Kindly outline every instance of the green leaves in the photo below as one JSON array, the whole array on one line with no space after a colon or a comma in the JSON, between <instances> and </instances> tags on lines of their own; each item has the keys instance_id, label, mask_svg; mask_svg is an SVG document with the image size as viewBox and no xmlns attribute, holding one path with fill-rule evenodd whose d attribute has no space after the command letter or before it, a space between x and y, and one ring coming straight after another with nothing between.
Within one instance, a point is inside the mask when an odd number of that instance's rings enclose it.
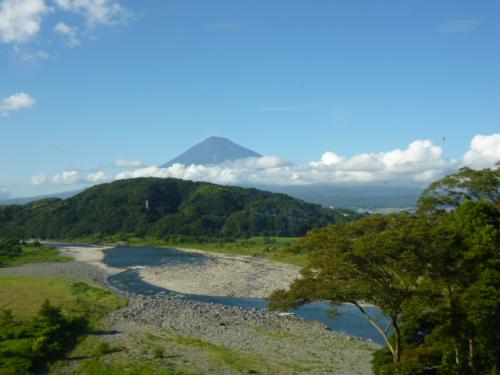
<instances>
[{"instance_id":1,"label":"green leaves","mask_svg":"<svg viewBox=\"0 0 500 375\"><path fill-rule=\"evenodd\" d=\"M67 200L48 199L21 206L0 207L0 235L16 235L22 238L54 238L63 239L80 238L89 236L100 237L124 234L155 237L161 239L170 238L173 234L195 237L239 238L264 235L271 236L301 236L311 229L341 220L358 217L354 213L344 210L331 210L284 195L251 189L172 179L141 178L137 179L118 181L93 187Z\"/></svg>"},{"instance_id":2,"label":"green leaves","mask_svg":"<svg viewBox=\"0 0 500 375\"><path fill-rule=\"evenodd\" d=\"M302 277L294 281L288 291L277 291L271 297L271 306L275 308L289 308L320 299L335 303L352 302L363 312L361 301L372 303L381 309L392 323L392 338L375 322L371 322L384 337L388 348L377 354L373 363L375 374L492 374L500 368L500 248L499 174L498 169L477 171L464 169L431 185L422 196L418 216L402 213L383 216L375 215L350 223L333 225L312 231L291 249L296 252L309 254L309 264L302 272Z\"/></svg>"},{"instance_id":3,"label":"green leaves","mask_svg":"<svg viewBox=\"0 0 500 375\"><path fill-rule=\"evenodd\" d=\"M84 319L64 316L59 309L53 306L46 300L41 307L38 316L31 320L24 322L15 320L11 312L7 310L0 312L0 369L2 374L26 374L42 371L48 362L60 356L74 346L78 337L84 334L87 324Z\"/></svg>"}]
</instances>

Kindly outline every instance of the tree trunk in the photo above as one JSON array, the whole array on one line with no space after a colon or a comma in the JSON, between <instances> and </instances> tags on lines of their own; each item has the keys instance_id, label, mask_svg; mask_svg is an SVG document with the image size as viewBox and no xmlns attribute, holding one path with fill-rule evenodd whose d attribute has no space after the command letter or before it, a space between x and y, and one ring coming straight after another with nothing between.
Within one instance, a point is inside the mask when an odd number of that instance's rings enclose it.
<instances>
[{"instance_id":1,"label":"tree trunk","mask_svg":"<svg viewBox=\"0 0 500 375\"><path fill-rule=\"evenodd\" d=\"M357 303L356 301L350 302L355 305L361 312L369 322L382 336L386 344L392 355L394 364L396 369L396 372L399 373L399 364L401 357L401 339L400 330L397 321L397 315L390 318L392 326L394 330L395 344L392 343L389 336L385 330L373 319L370 316L362 306Z\"/></svg>"},{"instance_id":2,"label":"tree trunk","mask_svg":"<svg viewBox=\"0 0 500 375\"><path fill-rule=\"evenodd\" d=\"M475 343L473 338L469 338L468 342L469 344L468 363L469 366L472 374L475 375L477 374L477 371L475 365Z\"/></svg>"},{"instance_id":3,"label":"tree trunk","mask_svg":"<svg viewBox=\"0 0 500 375\"><path fill-rule=\"evenodd\" d=\"M394 347L393 360L395 365L399 363L401 359L401 335L399 326L397 322L397 318L392 319L392 323L394 330L394 341L395 339Z\"/></svg>"}]
</instances>

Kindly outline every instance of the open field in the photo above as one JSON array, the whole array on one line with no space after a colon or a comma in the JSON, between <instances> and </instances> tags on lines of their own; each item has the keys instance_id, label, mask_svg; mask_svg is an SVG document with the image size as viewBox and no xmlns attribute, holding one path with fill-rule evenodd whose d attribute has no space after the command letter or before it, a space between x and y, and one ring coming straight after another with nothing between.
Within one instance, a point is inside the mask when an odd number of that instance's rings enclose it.
<instances>
[{"instance_id":1,"label":"open field","mask_svg":"<svg viewBox=\"0 0 500 375\"><path fill-rule=\"evenodd\" d=\"M93 286L82 282L51 277L28 277L8 276L0 275L0 309L10 309L17 318L24 319L29 319L36 315L40 307L45 300L49 300L51 304L61 308L65 313L84 314L93 318L98 319L108 312L123 305L124 301L123 299L99 287Z\"/></svg>"},{"instance_id":2,"label":"open field","mask_svg":"<svg viewBox=\"0 0 500 375\"><path fill-rule=\"evenodd\" d=\"M57 249L49 248L45 247L24 245L21 248L21 254L14 256L0 256L0 267L13 266L18 266L26 264L34 263L55 262L69 262L73 260L73 258L69 256L65 256L61 255Z\"/></svg>"}]
</instances>

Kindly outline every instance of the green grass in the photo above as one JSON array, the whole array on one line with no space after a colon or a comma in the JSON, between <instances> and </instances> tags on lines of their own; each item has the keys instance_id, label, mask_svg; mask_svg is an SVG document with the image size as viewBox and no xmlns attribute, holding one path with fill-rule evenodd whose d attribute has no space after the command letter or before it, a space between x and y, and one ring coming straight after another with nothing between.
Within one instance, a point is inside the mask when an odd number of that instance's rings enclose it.
<instances>
[{"instance_id":1,"label":"green grass","mask_svg":"<svg viewBox=\"0 0 500 375\"><path fill-rule=\"evenodd\" d=\"M81 282L55 278L29 277L0 276L0 309L11 309L15 316L20 319L29 319L35 316L44 301L49 300L53 305L61 308L64 313L86 316L91 322L95 322L106 313L125 305L125 300L104 289Z\"/></svg>"},{"instance_id":2,"label":"green grass","mask_svg":"<svg viewBox=\"0 0 500 375\"><path fill-rule=\"evenodd\" d=\"M258 355L229 348L222 345L217 345L195 338L188 337L170 334L167 339L172 341L179 345L198 348L207 358L211 362L222 363L228 367L243 373L252 373L257 374L264 373L268 374L277 373L281 373L284 368L280 365L276 363L271 364Z\"/></svg>"},{"instance_id":3,"label":"green grass","mask_svg":"<svg viewBox=\"0 0 500 375\"><path fill-rule=\"evenodd\" d=\"M44 372L46 366L69 351L88 334L95 332L101 327L100 320L107 313L124 305L125 300L104 289L81 282L55 278L0 276L0 374L26 374L36 372Z\"/></svg>"},{"instance_id":4,"label":"green grass","mask_svg":"<svg viewBox=\"0 0 500 375\"><path fill-rule=\"evenodd\" d=\"M165 242L153 239L131 238L128 242L130 245L139 246L169 247L195 249L211 252L235 255L243 255L261 257L272 261L304 266L308 257L301 254L295 254L287 251L290 245L297 241L297 238L279 237L252 237L247 239L240 239L233 242L206 242L208 243L192 242L179 243L171 242Z\"/></svg>"},{"instance_id":5,"label":"green grass","mask_svg":"<svg viewBox=\"0 0 500 375\"><path fill-rule=\"evenodd\" d=\"M183 375L187 373L174 369L165 368L159 365L147 364L127 363L113 364L97 359L93 359L85 362L78 373L86 375Z\"/></svg>"},{"instance_id":6,"label":"green grass","mask_svg":"<svg viewBox=\"0 0 500 375\"><path fill-rule=\"evenodd\" d=\"M22 245L22 251L20 255L12 257L10 256L0 256L0 266L18 266L31 263L60 262L68 262L73 260L73 258L65 256L61 256L57 249L37 246Z\"/></svg>"}]
</instances>

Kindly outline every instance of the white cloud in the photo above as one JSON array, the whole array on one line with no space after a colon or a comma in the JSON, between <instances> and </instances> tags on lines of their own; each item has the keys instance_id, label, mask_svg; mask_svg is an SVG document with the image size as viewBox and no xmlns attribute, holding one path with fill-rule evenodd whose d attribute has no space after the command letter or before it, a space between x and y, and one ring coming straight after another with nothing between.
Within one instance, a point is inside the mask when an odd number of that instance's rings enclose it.
<instances>
[{"instance_id":1,"label":"white cloud","mask_svg":"<svg viewBox=\"0 0 500 375\"><path fill-rule=\"evenodd\" d=\"M48 60L52 57L51 56L50 54L44 51L40 50L34 52L30 52L18 46L14 46L14 52L20 57L22 61L36 62L42 60Z\"/></svg>"},{"instance_id":2,"label":"white cloud","mask_svg":"<svg viewBox=\"0 0 500 375\"><path fill-rule=\"evenodd\" d=\"M439 31L445 33L464 33L471 32L477 29L480 25L482 21L475 19L456 19L452 20L449 20L445 22L439 27Z\"/></svg>"},{"instance_id":3,"label":"white cloud","mask_svg":"<svg viewBox=\"0 0 500 375\"><path fill-rule=\"evenodd\" d=\"M498 161L500 161L500 133L496 133L489 135L477 135L472 139L469 150L465 154L463 158L464 164L473 168L481 168L492 167Z\"/></svg>"},{"instance_id":4,"label":"white cloud","mask_svg":"<svg viewBox=\"0 0 500 375\"><path fill-rule=\"evenodd\" d=\"M181 164L176 164L167 168L152 166L118 174L115 179L143 177L172 177L191 180L206 181L224 184L288 185L328 184L351 183L362 183L392 181L399 183L427 183L457 168L458 162L443 157L441 148L426 140L419 140L412 143L404 150L398 149L386 152L376 153L363 153L349 158L339 155L334 152L325 152L321 160L312 162L307 165L296 165L288 161L275 157L248 158L212 166L195 165L185 166Z\"/></svg>"},{"instance_id":5,"label":"white cloud","mask_svg":"<svg viewBox=\"0 0 500 375\"><path fill-rule=\"evenodd\" d=\"M66 45L73 47L80 45L80 41L77 36L78 36L78 32L76 27L73 27L68 25L63 22L59 22L54 28L54 32L64 37Z\"/></svg>"},{"instance_id":6,"label":"white cloud","mask_svg":"<svg viewBox=\"0 0 500 375\"><path fill-rule=\"evenodd\" d=\"M114 167L119 168L126 168L135 169L142 168L146 166L147 165L140 161L131 161L122 159L118 159L113 165Z\"/></svg>"},{"instance_id":7,"label":"white cloud","mask_svg":"<svg viewBox=\"0 0 500 375\"><path fill-rule=\"evenodd\" d=\"M110 180L110 178L106 173L102 171L97 171L99 172L92 173L87 176L86 181L90 183L102 182Z\"/></svg>"},{"instance_id":8,"label":"white cloud","mask_svg":"<svg viewBox=\"0 0 500 375\"><path fill-rule=\"evenodd\" d=\"M7 116L9 112L32 107L36 102L31 96L23 92L20 92L3 99L0 99L0 115Z\"/></svg>"},{"instance_id":9,"label":"white cloud","mask_svg":"<svg viewBox=\"0 0 500 375\"><path fill-rule=\"evenodd\" d=\"M38 186L44 184L46 180L46 176L42 174L40 175L35 175L31 177L30 181L32 185Z\"/></svg>"},{"instance_id":10,"label":"white cloud","mask_svg":"<svg viewBox=\"0 0 500 375\"><path fill-rule=\"evenodd\" d=\"M83 14L86 19L86 21L89 26L103 25L113 25L125 23L132 13L118 2L110 0L55 0L55 3L63 10L81 14Z\"/></svg>"},{"instance_id":11,"label":"white cloud","mask_svg":"<svg viewBox=\"0 0 500 375\"><path fill-rule=\"evenodd\" d=\"M70 170L57 174L52 177L52 183L58 185L69 185L86 184L88 183L93 184L108 181L112 178L103 171L97 171L89 174L85 177L81 176L80 172L77 170ZM34 182L35 178L43 176L32 176L32 183L35 184ZM45 176L42 177L44 178L43 182L45 182Z\"/></svg>"},{"instance_id":12,"label":"white cloud","mask_svg":"<svg viewBox=\"0 0 500 375\"><path fill-rule=\"evenodd\" d=\"M40 31L43 17L50 11L44 0L3 0L0 4L0 41L9 44L21 44L29 41L35 37Z\"/></svg>"},{"instance_id":13,"label":"white cloud","mask_svg":"<svg viewBox=\"0 0 500 375\"><path fill-rule=\"evenodd\" d=\"M82 182L83 181L80 176L78 172L76 170L73 170L69 171L65 171L59 174L57 174L52 177L52 181L54 184L61 185L74 185Z\"/></svg>"},{"instance_id":14,"label":"white cloud","mask_svg":"<svg viewBox=\"0 0 500 375\"><path fill-rule=\"evenodd\" d=\"M302 185L325 184L353 184L390 182L400 184L420 184L425 185L447 174L455 171L464 164L477 168L492 166L500 157L500 134L474 136L469 151L464 155L463 163L444 157L442 149L428 140L417 140L411 143L405 148L376 153L363 153L348 157L340 155L332 151L325 152L319 161L314 161L304 165L298 165L275 156L267 156L230 161L215 165L189 165L175 164L167 168L162 168L155 166L147 166L137 161L118 160L114 165L118 167L134 169L118 173L113 179L122 179L145 177L174 178L198 181L207 181L220 184L235 185ZM90 174L84 180L79 176L77 170L63 172L53 177L53 182L61 184L92 183L107 181L112 178L102 171Z\"/></svg>"}]
</instances>

